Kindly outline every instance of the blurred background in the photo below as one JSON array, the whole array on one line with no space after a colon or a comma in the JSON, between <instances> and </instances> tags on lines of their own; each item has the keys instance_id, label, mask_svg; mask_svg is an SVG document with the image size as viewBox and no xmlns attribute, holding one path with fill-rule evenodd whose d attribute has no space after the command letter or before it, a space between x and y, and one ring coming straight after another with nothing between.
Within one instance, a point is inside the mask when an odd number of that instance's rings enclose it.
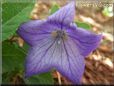
<instances>
[{"instance_id":1,"label":"blurred background","mask_svg":"<svg viewBox=\"0 0 114 86\"><path fill-rule=\"evenodd\" d=\"M113 46L114 41L113 36L114 38L114 16L113 11L114 13L113 4L109 2L111 1L105 2L89 2L77 1L76 4L76 13L75 20L74 20L79 27L83 27L87 29L99 34L101 33L103 34L103 38L99 47L87 57L85 62L86 64L86 66L84 74L82 80L81 79L82 84L108 84L106 85L113 84L114 86L114 44ZM2 34L4 35L3 45L3 80L2 78L3 84L11 83L14 84L33 83L33 84L39 81L40 81L38 77L38 81L36 77L32 78L34 79L24 80L23 75L23 71L24 69L18 71L18 67L20 67L21 66L16 67L11 71L9 72L10 69L13 65L12 66L10 61L9 63L7 58L10 56L6 56L6 53L7 50L9 46L13 48L14 47L7 42L9 42L22 51L26 54L25 50L28 49L28 45L14 32L12 36L11 34L10 37L6 37L6 35ZM29 13L29 18L34 20L37 19L44 19L48 16L53 13L57 10L62 6L67 5L65 4L69 2L68 0L38 0L37 2L33 3L31 10ZM70 82L55 70L56 71L52 71L50 74L52 77L54 85L55 84L71 84L71 82ZM7 13L11 14L11 11L6 11L7 7L8 7L7 2L4 2L2 6L3 7L3 25L9 18L10 20L10 16L6 18L4 18ZM46 74L42 77L51 77L47 74ZM19 57L24 59L25 54L21 56L23 57L19 56ZM18 63L19 65L21 61L19 62L15 62L15 64ZM5 29L5 26L2 28ZM18 3L20 2L16 2L14 3ZM9 49L9 52L7 52L8 54L10 51ZM9 65L10 67L9 69L8 67ZM25 5L27 4L25 3L24 3ZM14 11L17 9L13 10Z\"/></svg>"}]
</instances>

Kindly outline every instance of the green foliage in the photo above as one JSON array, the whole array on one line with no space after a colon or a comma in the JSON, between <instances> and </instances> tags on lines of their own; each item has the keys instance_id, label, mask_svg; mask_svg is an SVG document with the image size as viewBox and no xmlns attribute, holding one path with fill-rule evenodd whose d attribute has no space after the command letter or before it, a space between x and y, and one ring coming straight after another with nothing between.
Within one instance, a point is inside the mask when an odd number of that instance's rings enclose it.
<instances>
[{"instance_id":1,"label":"green foliage","mask_svg":"<svg viewBox=\"0 0 114 86\"><path fill-rule=\"evenodd\" d=\"M6 72L2 73L2 84L11 84L11 79L16 75L18 71L9 71L11 72Z\"/></svg>"},{"instance_id":2,"label":"green foliage","mask_svg":"<svg viewBox=\"0 0 114 86\"><path fill-rule=\"evenodd\" d=\"M12 71L16 69L19 70L23 70L25 56L25 52L24 54L22 50L20 47L15 46L15 44L12 44L9 42L4 41L2 47L2 67L3 65L2 69L3 67L3 72L5 72Z\"/></svg>"},{"instance_id":3,"label":"green foliage","mask_svg":"<svg viewBox=\"0 0 114 86\"><path fill-rule=\"evenodd\" d=\"M59 10L59 6L56 4L55 4L51 7L50 11L50 15L54 13L58 10Z\"/></svg>"},{"instance_id":4,"label":"green foliage","mask_svg":"<svg viewBox=\"0 0 114 86\"><path fill-rule=\"evenodd\" d=\"M89 30L93 27L89 26L91 25L84 22L77 21L75 22L77 26L82 28L85 29Z\"/></svg>"},{"instance_id":5,"label":"green foliage","mask_svg":"<svg viewBox=\"0 0 114 86\"><path fill-rule=\"evenodd\" d=\"M3 14L2 19L3 17L3 21L2 24L3 22L2 31L2 40L5 40L14 34L18 27L21 23L26 21L29 20L29 16L31 11L33 7L33 4L25 3L3 3L2 7L3 9L2 16Z\"/></svg>"},{"instance_id":6,"label":"green foliage","mask_svg":"<svg viewBox=\"0 0 114 86\"><path fill-rule=\"evenodd\" d=\"M27 3L22 3L24 4L20 3L3 3L2 5L3 11L2 9L3 18L2 16L3 21L2 22L3 24L9 20L16 15L29 4ZM10 8L9 9L9 7L10 7Z\"/></svg>"},{"instance_id":7,"label":"green foliage","mask_svg":"<svg viewBox=\"0 0 114 86\"><path fill-rule=\"evenodd\" d=\"M14 3L14 2L18 3L22 2L23 3L29 3L27 2L33 3L31 2L35 3L35 0L0 0L3 2L1 3L10 2Z\"/></svg>"},{"instance_id":8,"label":"green foliage","mask_svg":"<svg viewBox=\"0 0 114 86\"><path fill-rule=\"evenodd\" d=\"M10 84L9 81L10 83L10 79L12 75L10 72L6 72L2 74L2 84Z\"/></svg>"},{"instance_id":9,"label":"green foliage","mask_svg":"<svg viewBox=\"0 0 114 86\"><path fill-rule=\"evenodd\" d=\"M54 84L53 78L52 77L50 73L48 72L49 73L45 73L33 76L27 79L25 79L25 83L28 84L47 84L45 85L50 84Z\"/></svg>"}]
</instances>

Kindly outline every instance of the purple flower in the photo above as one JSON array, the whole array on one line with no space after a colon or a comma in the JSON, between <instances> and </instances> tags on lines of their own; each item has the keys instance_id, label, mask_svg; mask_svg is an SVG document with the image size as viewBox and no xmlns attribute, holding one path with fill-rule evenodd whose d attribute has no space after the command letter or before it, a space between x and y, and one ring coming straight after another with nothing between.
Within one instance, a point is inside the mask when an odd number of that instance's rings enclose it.
<instances>
[{"instance_id":1,"label":"purple flower","mask_svg":"<svg viewBox=\"0 0 114 86\"><path fill-rule=\"evenodd\" d=\"M91 52L95 49L96 49L99 44L102 37L101 35L97 35L89 31L87 31L81 28L78 28L74 22L73 24L73 20L75 15L75 4L76 3L72 2L67 5L63 7L59 10L50 16L45 20L32 20L26 23L22 24L19 28L17 32L31 47L27 56L26 63L26 70L25 68L26 74L25 72L26 77L32 76L32 75L41 73L46 72L54 68L57 70L64 76L74 83L77 84L79 83L81 79L84 72L85 63L84 62L85 57Z\"/></svg>"}]
</instances>

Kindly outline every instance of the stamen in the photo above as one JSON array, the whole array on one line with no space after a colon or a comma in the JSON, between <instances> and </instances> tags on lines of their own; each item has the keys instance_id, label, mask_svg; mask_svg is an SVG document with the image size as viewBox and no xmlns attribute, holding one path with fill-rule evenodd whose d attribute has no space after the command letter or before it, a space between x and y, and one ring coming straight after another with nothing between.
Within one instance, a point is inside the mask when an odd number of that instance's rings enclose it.
<instances>
[{"instance_id":1,"label":"stamen","mask_svg":"<svg viewBox=\"0 0 114 86\"><path fill-rule=\"evenodd\" d=\"M56 30L58 31L53 31L51 34L53 35L51 36L58 39L58 43L61 43L61 39L66 40L67 38L67 33L66 35L65 31L61 30Z\"/></svg>"}]
</instances>

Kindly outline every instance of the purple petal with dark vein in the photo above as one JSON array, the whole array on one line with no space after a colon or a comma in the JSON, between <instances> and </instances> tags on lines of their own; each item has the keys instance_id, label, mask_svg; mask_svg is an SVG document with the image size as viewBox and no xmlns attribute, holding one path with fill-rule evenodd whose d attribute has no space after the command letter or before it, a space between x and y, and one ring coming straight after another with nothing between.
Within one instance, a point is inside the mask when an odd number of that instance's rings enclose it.
<instances>
[{"instance_id":1,"label":"purple petal with dark vein","mask_svg":"<svg viewBox=\"0 0 114 86\"><path fill-rule=\"evenodd\" d=\"M52 54L55 48L55 46L56 40L54 40L47 38L47 40L41 42L40 40L38 44L38 45L31 47L26 59L26 65L25 70L26 68L25 76L28 77L32 76L33 75L49 71L52 67L53 66L52 63L53 65L53 60L50 60L55 58L52 58Z\"/></svg>"},{"instance_id":2,"label":"purple petal with dark vein","mask_svg":"<svg viewBox=\"0 0 114 86\"><path fill-rule=\"evenodd\" d=\"M63 7L59 10L50 16L49 15L48 19L50 22L55 22L61 24L69 24L73 21L75 14L75 1L73 1L67 5Z\"/></svg>"},{"instance_id":3,"label":"purple petal with dark vein","mask_svg":"<svg viewBox=\"0 0 114 86\"><path fill-rule=\"evenodd\" d=\"M101 33L100 35L98 35L94 33L81 28L79 28L75 26L71 26L71 29L68 29L69 34L68 32L69 37L74 41L72 42L75 42L80 52L83 56L87 56L89 54L98 47L102 38L102 37Z\"/></svg>"},{"instance_id":4,"label":"purple petal with dark vein","mask_svg":"<svg viewBox=\"0 0 114 86\"><path fill-rule=\"evenodd\" d=\"M48 37L51 37L51 32L55 30L59 30L60 28L60 26L56 24L50 24L52 23L45 21L47 20L32 20L30 21L25 23L21 25L20 26L18 30L17 31L17 32L28 44L32 46L37 44L38 42L39 41Z\"/></svg>"},{"instance_id":5,"label":"purple petal with dark vein","mask_svg":"<svg viewBox=\"0 0 114 86\"><path fill-rule=\"evenodd\" d=\"M55 62L55 66L58 71L69 80L73 82L75 84L79 84L83 75L85 65L84 61L84 57L82 56L78 50L77 46L76 45L71 39L72 38L68 38L68 41L63 41L62 43L59 51L61 52L59 57L57 58L59 59Z\"/></svg>"}]
</instances>

